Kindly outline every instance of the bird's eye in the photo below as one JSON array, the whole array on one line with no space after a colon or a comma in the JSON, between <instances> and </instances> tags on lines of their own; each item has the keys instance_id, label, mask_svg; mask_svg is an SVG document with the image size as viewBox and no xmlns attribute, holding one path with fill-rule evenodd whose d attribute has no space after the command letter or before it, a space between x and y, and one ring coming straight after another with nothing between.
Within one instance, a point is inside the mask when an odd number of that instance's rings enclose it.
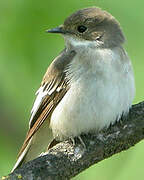
<instances>
[{"instance_id":1,"label":"bird's eye","mask_svg":"<svg viewBox=\"0 0 144 180\"><path fill-rule=\"evenodd\" d=\"M87 29L88 28L82 25L81 25L77 27L78 32L80 33L84 33Z\"/></svg>"}]
</instances>

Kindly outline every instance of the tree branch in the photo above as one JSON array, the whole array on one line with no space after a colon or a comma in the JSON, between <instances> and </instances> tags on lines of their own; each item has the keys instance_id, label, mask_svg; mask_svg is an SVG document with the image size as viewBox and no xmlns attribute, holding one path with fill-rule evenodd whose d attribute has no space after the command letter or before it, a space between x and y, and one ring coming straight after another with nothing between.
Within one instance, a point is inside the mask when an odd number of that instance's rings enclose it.
<instances>
[{"instance_id":1,"label":"tree branch","mask_svg":"<svg viewBox=\"0 0 144 180\"><path fill-rule=\"evenodd\" d=\"M102 131L97 134L82 135L82 138L86 146L86 150L83 146L77 139L75 147L70 140L62 142L56 145L56 146L49 150L48 154L40 157L32 161L25 164L6 177L4 179L13 180L21 179L26 180L62 180L69 179L75 176L87 168L96 163L115 154L127 149L134 145L144 138L144 102L138 104L133 106L129 113L127 117L124 118L119 122L111 126L107 129Z\"/></svg>"}]
</instances>

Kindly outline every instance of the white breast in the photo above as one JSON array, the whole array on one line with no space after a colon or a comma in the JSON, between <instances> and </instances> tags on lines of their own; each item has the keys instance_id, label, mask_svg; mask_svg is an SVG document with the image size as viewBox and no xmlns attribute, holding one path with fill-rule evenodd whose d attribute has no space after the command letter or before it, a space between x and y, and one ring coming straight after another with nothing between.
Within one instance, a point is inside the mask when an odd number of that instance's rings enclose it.
<instances>
[{"instance_id":1,"label":"white breast","mask_svg":"<svg viewBox=\"0 0 144 180\"><path fill-rule=\"evenodd\" d=\"M50 125L52 129L54 136L62 140L68 137L78 136L82 133L86 133L90 131L97 131L101 129L110 125L110 123L114 123L123 113L127 113L132 103L134 96L135 91L134 80L131 64L126 54L122 48L116 48L112 50L104 49L96 50L92 49L87 50L87 52L78 54L72 63L68 70L67 76L70 80L71 87L64 97L55 109L52 115Z\"/></svg>"}]
</instances>

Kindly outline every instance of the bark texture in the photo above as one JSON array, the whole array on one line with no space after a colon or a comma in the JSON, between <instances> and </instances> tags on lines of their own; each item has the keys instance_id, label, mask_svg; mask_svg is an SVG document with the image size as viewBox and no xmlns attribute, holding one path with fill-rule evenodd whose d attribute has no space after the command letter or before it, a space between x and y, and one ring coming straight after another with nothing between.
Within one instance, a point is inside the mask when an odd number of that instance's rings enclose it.
<instances>
[{"instance_id":1,"label":"bark texture","mask_svg":"<svg viewBox=\"0 0 144 180\"><path fill-rule=\"evenodd\" d=\"M21 180L19 179L28 180L66 180L72 178L92 165L100 161L113 155L129 148L133 146L144 138L144 102L132 106L130 111L127 117L122 117L121 121L100 132L97 134L89 134L81 136L86 146L86 149L79 140L80 139L76 139L76 143L75 147L71 141L72 140L68 140L60 143L48 151L48 154L40 157L32 161L27 163L21 167L17 169L12 173L5 177L1 177L4 179L11 180Z\"/></svg>"}]
</instances>

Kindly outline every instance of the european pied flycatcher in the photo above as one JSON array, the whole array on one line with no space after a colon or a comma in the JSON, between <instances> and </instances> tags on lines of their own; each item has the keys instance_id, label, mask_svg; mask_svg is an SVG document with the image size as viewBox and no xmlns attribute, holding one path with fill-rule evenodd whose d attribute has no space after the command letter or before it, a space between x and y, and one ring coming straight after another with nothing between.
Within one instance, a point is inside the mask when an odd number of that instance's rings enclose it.
<instances>
[{"instance_id":1,"label":"european pied flycatcher","mask_svg":"<svg viewBox=\"0 0 144 180\"><path fill-rule=\"evenodd\" d=\"M61 52L59 56L55 58L48 68L46 73L42 81L41 85L36 94L37 96L32 109L28 132L26 138L19 154L18 159L13 169L13 170L22 164L35 158L48 147L49 143L54 139L60 141L78 136L82 133L85 133L102 130L101 129L110 125L120 118L122 114L128 113L130 107L131 107L135 92L134 77L131 62L126 52L122 46L125 40L125 39L119 24L113 16L107 12L95 7L91 7L77 11L65 20L63 25L56 28L51 29L46 32L51 33L59 33L63 35L65 42L65 49Z\"/></svg>"}]
</instances>

